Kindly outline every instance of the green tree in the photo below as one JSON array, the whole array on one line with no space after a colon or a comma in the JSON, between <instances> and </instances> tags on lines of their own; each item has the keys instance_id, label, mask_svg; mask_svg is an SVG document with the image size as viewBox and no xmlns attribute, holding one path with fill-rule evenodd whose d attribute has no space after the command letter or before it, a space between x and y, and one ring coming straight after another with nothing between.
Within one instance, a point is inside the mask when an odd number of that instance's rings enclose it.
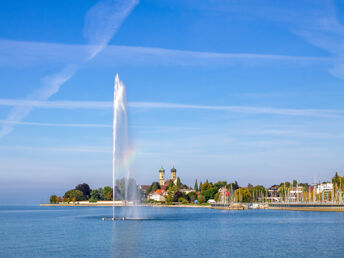
<instances>
[{"instance_id":1,"label":"green tree","mask_svg":"<svg viewBox=\"0 0 344 258\"><path fill-rule=\"evenodd\" d=\"M153 182L151 186L151 192L155 192L156 190L161 189L160 184L157 182Z\"/></svg>"},{"instance_id":2,"label":"green tree","mask_svg":"<svg viewBox=\"0 0 344 258\"><path fill-rule=\"evenodd\" d=\"M203 184L201 186L201 192L203 192L212 188L212 184L208 182L208 180Z\"/></svg>"},{"instance_id":3,"label":"green tree","mask_svg":"<svg viewBox=\"0 0 344 258\"><path fill-rule=\"evenodd\" d=\"M57 196L55 195L51 195L50 198L50 203L53 204L57 203Z\"/></svg>"},{"instance_id":4,"label":"green tree","mask_svg":"<svg viewBox=\"0 0 344 258\"><path fill-rule=\"evenodd\" d=\"M181 202L183 204L188 204L188 202L185 198L181 197L178 199L178 202Z\"/></svg>"},{"instance_id":5,"label":"green tree","mask_svg":"<svg viewBox=\"0 0 344 258\"><path fill-rule=\"evenodd\" d=\"M202 195L205 197L205 201L208 201L210 199L214 199L215 196L218 191L215 187L212 187L204 191L202 191Z\"/></svg>"},{"instance_id":6,"label":"green tree","mask_svg":"<svg viewBox=\"0 0 344 258\"><path fill-rule=\"evenodd\" d=\"M235 190L239 189L239 186L236 180L234 183L230 183L227 185L226 186L227 189L235 191Z\"/></svg>"},{"instance_id":7,"label":"green tree","mask_svg":"<svg viewBox=\"0 0 344 258\"><path fill-rule=\"evenodd\" d=\"M293 187L297 187L298 183L297 180L294 179L293 182Z\"/></svg>"},{"instance_id":8,"label":"green tree","mask_svg":"<svg viewBox=\"0 0 344 258\"><path fill-rule=\"evenodd\" d=\"M178 192L177 186L172 186L174 187L170 187L167 191L167 196L165 197L166 203L170 204L175 201L179 199L176 197L176 193Z\"/></svg>"},{"instance_id":9,"label":"green tree","mask_svg":"<svg viewBox=\"0 0 344 258\"><path fill-rule=\"evenodd\" d=\"M205 198L201 193L198 198L198 202L201 204L205 202L207 200Z\"/></svg>"},{"instance_id":10,"label":"green tree","mask_svg":"<svg viewBox=\"0 0 344 258\"><path fill-rule=\"evenodd\" d=\"M198 191L198 187L197 178L195 181L194 189L197 193Z\"/></svg>"},{"instance_id":11,"label":"green tree","mask_svg":"<svg viewBox=\"0 0 344 258\"><path fill-rule=\"evenodd\" d=\"M259 197L261 201L262 197L266 195L267 191L267 190L264 186L260 185L256 185L258 186L255 186L251 189L250 189L252 197L254 197L254 201L259 200Z\"/></svg>"},{"instance_id":12,"label":"green tree","mask_svg":"<svg viewBox=\"0 0 344 258\"><path fill-rule=\"evenodd\" d=\"M201 191L202 182L200 182L198 190Z\"/></svg>"},{"instance_id":13,"label":"green tree","mask_svg":"<svg viewBox=\"0 0 344 258\"><path fill-rule=\"evenodd\" d=\"M218 192L216 193L214 198L216 202L218 202L220 198L220 192Z\"/></svg>"},{"instance_id":14,"label":"green tree","mask_svg":"<svg viewBox=\"0 0 344 258\"><path fill-rule=\"evenodd\" d=\"M96 201L100 200L100 195L99 190L92 190L91 194L90 192L91 199L90 197L90 201L94 202L98 202Z\"/></svg>"},{"instance_id":15,"label":"green tree","mask_svg":"<svg viewBox=\"0 0 344 258\"><path fill-rule=\"evenodd\" d=\"M152 188L151 186L150 186L146 188L148 189L145 190L145 195L147 196L150 192L151 194Z\"/></svg>"},{"instance_id":16,"label":"green tree","mask_svg":"<svg viewBox=\"0 0 344 258\"><path fill-rule=\"evenodd\" d=\"M105 186L103 189L103 200L110 200L107 198L110 191L112 192L112 187L108 186ZM111 192L111 198L109 199L112 199L112 194Z\"/></svg>"},{"instance_id":17,"label":"green tree","mask_svg":"<svg viewBox=\"0 0 344 258\"><path fill-rule=\"evenodd\" d=\"M113 200L113 190L111 187L110 191L108 191L105 197L106 200L111 201Z\"/></svg>"},{"instance_id":18,"label":"green tree","mask_svg":"<svg viewBox=\"0 0 344 258\"><path fill-rule=\"evenodd\" d=\"M166 189L167 190L172 187L174 186L174 184L172 180L169 180L168 185Z\"/></svg>"},{"instance_id":19,"label":"green tree","mask_svg":"<svg viewBox=\"0 0 344 258\"><path fill-rule=\"evenodd\" d=\"M214 187L218 190L222 187L224 187L228 184L227 183L226 181L220 181L216 182L213 186Z\"/></svg>"},{"instance_id":20,"label":"green tree","mask_svg":"<svg viewBox=\"0 0 344 258\"><path fill-rule=\"evenodd\" d=\"M235 191L235 197L238 202L240 202L247 203L251 201L251 194L248 188L240 188Z\"/></svg>"},{"instance_id":21,"label":"green tree","mask_svg":"<svg viewBox=\"0 0 344 258\"><path fill-rule=\"evenodd\" d=\"M72 200L79 201L87 200L86 199L84 195L83 192L82 192L79 190L72 189L74 190L70 190L65 193L64 198L68 198Z\"/></svg>"},{"instance_id":22,"label":"green tree","mask_svg":"<svg viewBox=\"0 0 344 258\"><path fill-rule=\"evenodd\" d=\"M177 180L176 184L177 184L178 189L181 189L182 186L180 178L178 176Z\"/></svg>"},{"instance_id":23,"label":"green tree","mask_svg":"<svg viewBox=\"0 0 344 258\"><path fill-rule=\"evenodd\" d=\"M75 187L75 190L78 190L82 192L85 197L85 199L89 199L90 198L90 194L92 190L91 189L88 184L84 183L80 184Z\"/></svg>"},{"instance_id":24,"label":"green tree","mask_svg":"<svg viewBox=\"0 0 344 258\"><path fill-rule=\"evenodd\" d=\"M190 201L191 202L195 202L193 201L197 200L197 193L195 192L191 192L187 194L188 198Z\"/></svg>"}]
</instances>

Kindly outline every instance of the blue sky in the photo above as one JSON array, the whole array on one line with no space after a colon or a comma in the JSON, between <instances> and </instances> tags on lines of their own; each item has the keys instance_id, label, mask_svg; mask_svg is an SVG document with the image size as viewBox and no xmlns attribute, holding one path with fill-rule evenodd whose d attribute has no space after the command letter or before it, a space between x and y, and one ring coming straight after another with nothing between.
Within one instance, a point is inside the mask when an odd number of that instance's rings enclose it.
<instances>
[{"instance_id":1,"label":"blue sky","mask_svg":"<svg viewBox=\"0 0 344 258\"><path fill-rule=\"evenodd\" d=\"M344 48L344 7L342 1L238 1L230 0L188 1L184 0L76 1L9 1L5 0L0 11L0 201L5 204L9 197L19 202L36 202L46 200L48 195L55 192L59 194L81 182L88 182L93 188L111 184L111 137L113 80L117 72L126 85L129 105L130 136L137 152L131 164L132 173L140 184L147 184L157 179L161 164L168 170L174 165L183 182L192 185L195 181L237 180L242 186L248 183L270 185L295 178L301 181L328 180L335 171L343 173L344 113Z\"/></svg>"}]
</instances>

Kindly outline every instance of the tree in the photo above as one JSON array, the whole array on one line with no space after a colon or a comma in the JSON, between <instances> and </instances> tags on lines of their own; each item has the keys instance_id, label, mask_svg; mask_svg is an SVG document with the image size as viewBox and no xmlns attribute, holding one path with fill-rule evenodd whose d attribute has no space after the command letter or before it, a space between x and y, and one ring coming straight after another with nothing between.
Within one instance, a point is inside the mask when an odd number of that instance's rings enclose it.
<instances>
[{"instance_id":1,"label":"tree","mask_svg":"<svg viewBox=\"0 0 344 258\"><path fill-rule=\"evenodd\" d=\"M109 200L108 197L108 195L110 191L112 192L112 188L109 186L105 186L103 189L103 200ZM111 198L112 200L112 193L111 194L110 200Z\"/></svg>"},{"instance_id":2,"label":"tree","mask_svg":"<svg viewBox=\"0 0 344 258\"><path fill-rule=\"evenodd\" d=\"M149 195L147 194L151 193L152 189L152 186L151 186L147 187L147 188L145 192L145 195Z\"/></svg>"},{"instance_id":3,"label":"tree","mask_svg":"<svg viewBox=\"0 0 344 258\"><path fill-rule=\"evenodd\" d=\"M86 199L89 199L91 191L91 189L88 184L84 183L80 184L75 187L75 190L78 190L82 192Z\"/></svg>"},{"instance_id":4,"label":"tree","mask_svg":"<svg viewBox=\"0 0 344 258\"><path fill-rule=\"evenodd\" d=\"M104 200L104 197L103 188L98 188L99 198L99 200Z\"/></svg>"},{"instance_id":5,"label":"tree","mask_svg":"<svg viewBox=\"0 0 344 258\"><path fill-rule=\"evenodd\" d=\"M185 198L181 197L178 199L178 202L182 202L184 204L188 204L188 202Z\"/></svg>"},{"instance_id":6,"label":"tree","mask_svg":"<svg viewBox=\"0 0 344 258\"><path fill-rule=\"evenodd\" d=\"M52 204L56 204L57 202L57 196L55 195L51 195L50 198L50 203Z\"/></svg>"},{"instance_id":7,"label":"tree","mask_svg":"<svg viewBox=\"0 0 344 258\"><path fill-rule=\"evenodd\" d=\"M59 203L63 200L62 199L59 195L56 200L57 203Z\"/></svg>"},{"instance_id":8,"label":"tree","mask_svg":"<svg viewBox=\"0 0 344 258\"><path fill-rule=\"evenodd\" d=\"M201 191L202 182L200 182L198 190Z\"/></svg>"},{"instance_id":9,"label":"tree","mask_svg":"<svg viewBox=\"0 0 344 258\"><path fill-rule=\"evenodd\" d=\"M71 201L70 198L63 197L63 200L61 200L65 203L69 203Z\"/></svg>"},{"instance_id":10,"label":"tree","mask_svg":"<svg viewBox=\"0 0 344 258\"><path fill-rule=\"evenodd\" d=\"M180 178L178 176L177 180L176 184L177 184L178 189L180 189L182 185L181 182Z\"/></svg>"},{"instance_id":11,"label":"tree","mask_svg":"<svg viewBox=\"0 0 344 258\"><path fill-rule=\"evenodd\" d=\"M91 196L90 201L95 202L99 200L100 200L100 195L99 190L93 190L90 195Z\"/></svg>"},{"instance_id":12,"label":"tree","mask_svg":"<svg viewBox=\"0 0 344 258\"><path fill-rule=\"evenodd\" d=\"M193 201L197 200L197 193L195 192L191 192L187 194L188 197L191 202L195 202Z\"/></svg>"},{"instance_id":13,"label":"tree","mask_svg":"<svg viewBox=\"0 0 344 258\"><path fill-rule=\"evenodd\" d=\"M174 202L178 201L178 199L183 197L183 196L182 192L178 191L175 193L175 195L173 199Z\"/></svg>"},{"instance_id":14,"label":"tree","mask_svg":"<svg viewBox=\"0 0 344 258\"><path fill-rule=\"evenodd\" d=\"M248 188L240 188L236 190L235 193L236 200L240 202L247 203L251 201L251 194Z\"/></svg>"},{"instance_id":15,"label":"tree","mask_svg":"<svg viewBox=\"0 0 344 258\"><path fill-rule=\"evenodd\" d=\"M225 181L219 181L217 182L213 185L218 191L221 187L225 187L227 184L227 182Z\"/></svg>"},{"instance_id":16,"label":"tree","mask_svg":"<svg viewBox=\"0 0 344 258\"><path fill-rule=\"evenodd\" d=\"M151 192L155 192L156 190L161 189L160 184L157 182L153 182L151 186Z\"/></svg>"},{"instance_id":17,"label":"tree","mask_svg":"<svg viewBox=\"0 0 344 258\"><path fill-rule=\"evenodd\" d=\"M68 198L72 200L79 201L85 200L85 196L84 196L83 192L82 192L79 190L72 189L74 190L70 190L65 193L64 198Z\"/></svg>"},{"instance_id":18,"label":"tree","mask_svg":"<svg viewBox=\"0 0 344 258\"><path fill-rule=\"evenodd\" d=\"M201 192L208 190L212 188L212 184L208 182L208 180L203 184L201 186Z\"/></svg>"},{"instance_id":19,"label":"tree","mask_svg":"<svg viewBox=\"0 0 344 258\"><path fill-rule=\"evenodd\" d=\"M200 204L205 202L205 198L201 193L198 198L198 201Z\"/></svg>"},{"instance_id":20,"label":"tree","mask_svg":"<svg viewBox=\"0 0 344 258\"><path fill-rule=\"evenodd\" d=\"M111 187L110 191L108 191L105 197L106 200L111 201L113 200L113 190Z\"/></svg>"},{"instance_id":21,"label":"tree","mask_svg":"<svg viewBox=\"0 0 344 258\"><path fill-rule=\"evenodd\" d=\"M216 193L216 194L214 198L216 202L219 201L220 197L220 192Z\"/></svg>"},{"instance_id":22,"label":"tree","mask_svg":"<svg viewBox=\"0 0 344 258\"><path fill-rule=\"evenodd\" d=\"M169 180L167 188L168 191L169 188L174 186L174 184L172 180Z\"/></svg>"},{"instance_id":23,"label":"tree","mask_svg":"<svg viewBox=\"0 0 344 258\"><path fill-rule=\"evenodd\" d=\"M217 188L213 187L210 188L202 192L202 194L205 198L206 201L210 200L208 199L213 199L218 191Z\"/></svg>"},{"instance_id":24,"label":"tree","mask_svg":"<svg viewBox=\"0 0 344 258\"><path fill-rule=\"evenodd\" d=\"M170 187L167 191L167 197L166 195L165 199L167 203L171 203L175 201L176 201L176 196L175 196L177 192L178 191L177 186L172 186L174 187Z\"/></svg>"},{"instance_id":25,"label":"tree","mask_svg":"<svg viewBox=\"0 0 344 258\"><path fill-rule=\"evenodd\" d=\"M297 187L298 183L297 180L294 179L293 182L293 187Z\"/></svg>"},{"instance_id":26,"label":"tree","mask_svg":"<svg viewBox=\"0 0 344 258\"><path fill-rule=\"evenodd\" d=\"M226 186L227 189L230 189L234 191L238 189L239 189L239 186L236 180L234 183L230 183L227 185Z\"/></svg>"},{"instance_id":27,"label":"tree","mask_svg":"<svg viewBox=\"0 0 344 258\"><path fill-rule=\"evenodd\" d=\"M198 187L197 178L195 181L194 189L197 193L198 191Z\"/></svg>"}]
</instances>

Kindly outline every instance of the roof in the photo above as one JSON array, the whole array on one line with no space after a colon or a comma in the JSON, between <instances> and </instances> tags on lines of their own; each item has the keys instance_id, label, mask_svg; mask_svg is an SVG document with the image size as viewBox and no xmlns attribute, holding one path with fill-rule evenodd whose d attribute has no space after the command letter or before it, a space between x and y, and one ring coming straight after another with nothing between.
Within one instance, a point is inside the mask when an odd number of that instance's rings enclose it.
<instances>
[{"instance_id":1,"label":"roof","mask_svg":"<svg viewBox=\"0 0 344 258\"><path fill-rule=\"evenodd\" d=\"M162 166L159 170L159 172L165 172L164 168Z\"/></svg>"},{"instance_id":2,"label":"roof","mask_svg":"<svg viewBox=\"0 0 344 258\"><path fill-rule=\"evenodd\" d=\"M165 193L165 190L161 189L157 189L155 193L159 194L160 195L161 195Z\"/></svg>"}]
</instances>

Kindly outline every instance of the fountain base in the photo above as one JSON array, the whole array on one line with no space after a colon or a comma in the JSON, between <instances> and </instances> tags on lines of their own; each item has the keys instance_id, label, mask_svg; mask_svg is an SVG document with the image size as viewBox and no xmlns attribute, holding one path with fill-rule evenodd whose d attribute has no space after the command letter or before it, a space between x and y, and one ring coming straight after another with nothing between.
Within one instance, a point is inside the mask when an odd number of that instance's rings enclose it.
<instances>
[{"instance_id":1,"label":"fountain base","mask_svg":"<svg viewBox=\"0 0 344 258\"><path fill-rule=\"evenodd\" d=\"M117 218L116 217L112 218L108 218L104 217L103 216L102 221L109 220L115 221L116 220L125 220L125 217L121 217Z\"/></svg>"}]
</instances>

